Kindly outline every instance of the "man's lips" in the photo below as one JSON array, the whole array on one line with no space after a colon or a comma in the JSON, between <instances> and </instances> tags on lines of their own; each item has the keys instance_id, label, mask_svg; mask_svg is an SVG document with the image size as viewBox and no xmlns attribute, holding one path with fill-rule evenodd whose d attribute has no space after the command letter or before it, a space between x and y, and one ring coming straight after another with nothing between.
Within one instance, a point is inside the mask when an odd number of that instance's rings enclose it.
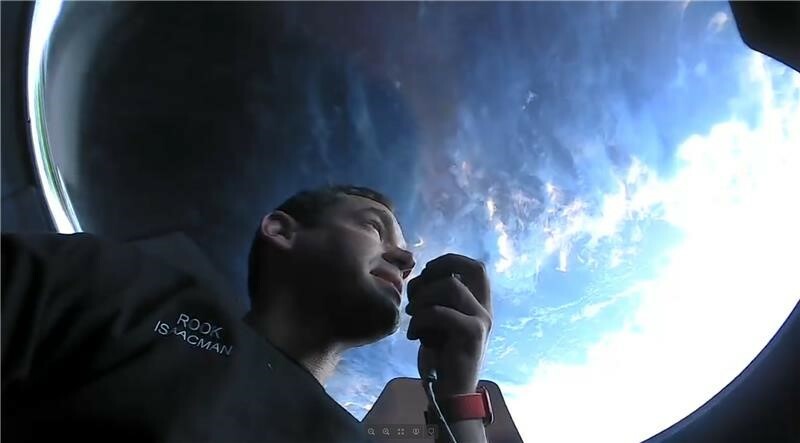
<instances>
[{"instance_id":1,"label":"man's lips","mask_svg":"<svg viewBox=\"0 0 800 443\"><path fill-rule=\"evenodd\" d=\"M393 289L393 296L395 303L399 305L402 301L401 296L396 287L396 286L387 280L377 276L374 276L378 279L384 284L385 284Z\"/></svg>"},{"instance_id":2,"label":"man's lips","mask_svg":"<svg viewBox=\"0 0 800 443\"><path fill-rule=\"evenodd\" d=\"M373 275L393 285L396 290L398 294L402 294L402 281L401 279L386 272L378 270L372 272Z\"/></svg>"}]
</instances>

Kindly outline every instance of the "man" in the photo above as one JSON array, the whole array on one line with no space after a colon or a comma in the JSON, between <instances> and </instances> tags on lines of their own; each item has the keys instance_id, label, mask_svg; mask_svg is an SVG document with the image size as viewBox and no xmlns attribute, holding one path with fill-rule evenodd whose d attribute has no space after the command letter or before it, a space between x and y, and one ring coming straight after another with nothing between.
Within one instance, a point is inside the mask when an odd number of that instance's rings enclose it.
<instances>
[{"instance_id":1,"label":"man","mask_svg":"<svg viewBox=\"0 0 800 443\"><path fill-rule=\"evenodd\" d=\"M402 287L415 265L387 198L368 188L345 186L298 193L261 220L251 251L248 275L252 308L242 321L229 307L224 296L208 289L201 278L148 255L131 245L114 243L88 234L2 235L2 361L3 441L37 441L57 437L62 440L104 438L116 441L359 442L369 438L356 420L326 394L321 384L331 375L343 352L393 334L399 326ZM407 337L423 341L418 358L421 372L432 366L437 371L436 399L475 392L492 318L488 279L480 263L452 253L431 261L417 278L408 283L410 324ZM471 419L449 423L458 442L486 441L482 421Z\"/></svg>"}]
</instances>

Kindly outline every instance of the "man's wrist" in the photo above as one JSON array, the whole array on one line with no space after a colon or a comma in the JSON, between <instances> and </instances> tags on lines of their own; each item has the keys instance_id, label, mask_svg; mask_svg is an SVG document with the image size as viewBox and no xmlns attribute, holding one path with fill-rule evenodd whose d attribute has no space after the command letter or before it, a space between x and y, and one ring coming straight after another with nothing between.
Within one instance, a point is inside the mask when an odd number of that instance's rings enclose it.
<instances>
[{"instance_id":1,"label":"man's wrist","mask_svg":"<svg viewBox=\"0 0 800 443\"><path fill-rule=\"evenodd\" d=\"M488 443L484 423L479 419L468 419L447 423L450 429L458 443ZM439 425L438 436L435 441L438 443L451 443L449 436L443 426Z\"/></svg>"},{"instance_id":2,"label":"man's wrist","mask_svg":"<svg viewBox=\"0 0 800 443\"><path fill-rule=\"evenodd\" d=\"M434 383L434 392L437 399L442 398L451 397L456 395L471 394L477 392L478 383L455 385L437 382Z\"/></svg>"},{"instance_id":3,"label":"man's wrist","mask_svg":"<svg viewBox=\"0 0 800 443\"><path fill-rule=\"evenodd\" d=\"M476 390L456 389L451 389L443 388L437 389L434 386L434 391L435 399L440 411L444 418L448 423L466 420L455 417L448 413L448 404L452 397L459 395L474 393ZM429 402L428 405L427 413L432 423L441 424L439 415L436 407L433 402Z\"/></svg>"},{"instance_id":4,"label":"man's wrist","mask_svg":"<svg viewBox=\"0 0 800 443\"><path fill-rule=\"evenodd\" d=\"M436 395L436 405L429 402L426 416L430 423L440 423L439 410L443 417L448 423L452 422L476 419L481 420L484 425L490 425L494 420L493 413L489 393L485 387L478 387L474 391L461 394L456 394L448 396L442 395Z\"/></svg>"}]
</instances>

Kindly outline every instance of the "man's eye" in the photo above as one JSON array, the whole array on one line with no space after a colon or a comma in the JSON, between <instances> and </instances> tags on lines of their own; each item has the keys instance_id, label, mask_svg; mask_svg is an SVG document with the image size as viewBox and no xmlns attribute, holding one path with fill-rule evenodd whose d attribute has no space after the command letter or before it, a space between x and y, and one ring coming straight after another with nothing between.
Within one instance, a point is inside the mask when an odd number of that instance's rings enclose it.
<instances>
[{"instance_id":1,"label":"man's eye","mask_svg":"<svg viewBox=\"0 0 800 443\"><path fill-rule=\"evenodd\" d=\"M380 237L382 237L382 228L380 224L374 221L368 221L364 224L371 227L377 232Z\"/></svg>"}]
</instances>

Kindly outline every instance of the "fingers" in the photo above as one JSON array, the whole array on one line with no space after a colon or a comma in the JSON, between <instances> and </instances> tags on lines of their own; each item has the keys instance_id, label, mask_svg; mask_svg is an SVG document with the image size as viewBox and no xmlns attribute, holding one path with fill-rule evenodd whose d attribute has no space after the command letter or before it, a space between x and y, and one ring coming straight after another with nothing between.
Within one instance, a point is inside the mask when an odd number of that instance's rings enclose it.
<instances>
[{"instance_id":1,"label":"fingers","mask_svg":"<svg viewBox=\"0 0 800 443\"><path fill-rule=\"evenodd\" d=\"M453 273L460 274L462 284L469 290L480 305L484 307L488 312L492 312L490 286L484 263L465 256L451 253L443 255L427 263L425 268L419 276L409 281L408 286L409 300L412 301L412 293L417 287L424 286L440 279L448 279Z\"/></svg>"},{"instance_id":2,"label":"fingers","mask_svg":"<svg viewBox=\"0 0 800 443\"><path fill-rule=\"evenodd\" d=\"M439 278L444 277L454 272L462 274L465 277L476 277L481 275L485 275L485 267L481 262L465 256L457 254L450 253L441 256L427 263L425 268L420 276L427 275L433 278Z\"/></svg>"},{"instance_id":3,"label":"fingers","mask_svg":"<svg viewBox=\"0 0 800 443\"><path fill-rule=\"evenodd\" d=\"M407 338L411 340L420 339L425 346L436 348L441 346L446 341L452 343L463 343L468 346L472 346L476 343L483 343L483 339L487 334L486 326L476 317L466 315L452 308L436 305L421 311L412 317L407 333ZM473 349L465 349L466 352Z\"/></svg>"},{"instance_id":4,"label":"fingers","mask_svg":"<svg viewBox=\"0 0 800 443\"><path fill-rule=\"evenodd\" d=\"M412 315L421 310L431 306L439 305L451 308L467 315L478 315L485 314L484 309L474 296L470 290L457 278L453 276L449 276L428 284L420 285L418 283L412 286L409 282L408 295L409 302L405 310L407 314Z\"/></svg>"}]
</instances>

